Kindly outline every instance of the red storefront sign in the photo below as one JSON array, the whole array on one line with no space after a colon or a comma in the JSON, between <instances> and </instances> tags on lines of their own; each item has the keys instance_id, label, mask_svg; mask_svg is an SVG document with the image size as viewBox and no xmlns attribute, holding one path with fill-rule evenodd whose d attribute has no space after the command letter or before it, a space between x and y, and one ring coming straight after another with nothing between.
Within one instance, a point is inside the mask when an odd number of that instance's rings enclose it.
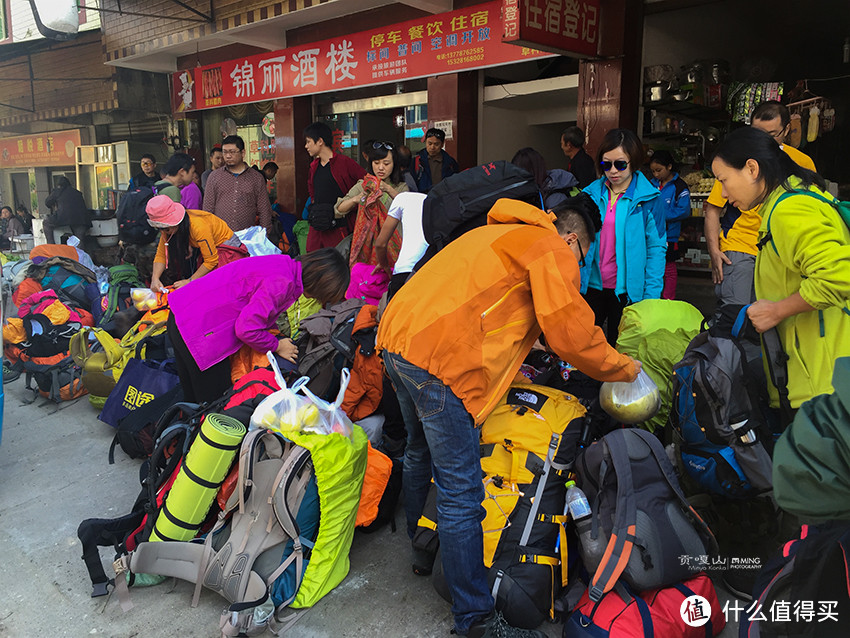
<instances>
[{"instance_id":1,"label":"red storefront sign","mask_svg":"<svg viewBox=\"0 0 850 638\"><path fill-rule=\"evenodd\" d=\"M503 25L501 17L502 0L495 0L469 8L431 16L324 41L173 73L173 91L175 111L182 112L386 83L516 62L549 55L530 48L520 48L502 42Z\"/></svg>"},{"instance_id":2,"label":"red storefront sign","mask_svg":"<svg viewBox=\"0 0 850 638\"><path fill-rule=\"evenodd\" d=\"M69 130L57 132L6 138L0 139L0 168L16 168L73 166L75 162L75 148L81 144L80 130Z\"/></svg>"},{"instance_id":3,"label":"red storefront sign","mask_svg":"<svg viewBox=\"0 0 850 638\"><path fill-rule=\"evenodd\" d=\"M574 54L584 57L595 56L597 52L600 21L600 0L503 0L504 31L502 40L508 43L533 47L542 50L563 54Z\"/></svg>"}]
</instances>

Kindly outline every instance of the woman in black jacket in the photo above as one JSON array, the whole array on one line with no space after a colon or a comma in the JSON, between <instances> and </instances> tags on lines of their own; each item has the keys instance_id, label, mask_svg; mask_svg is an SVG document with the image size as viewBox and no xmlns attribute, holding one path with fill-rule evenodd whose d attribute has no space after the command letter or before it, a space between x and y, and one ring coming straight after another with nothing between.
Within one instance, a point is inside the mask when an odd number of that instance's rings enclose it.
<instances>
[{"instance_id":1,"label":"woman in black jacket","mask_svg":"<svg viewBox=\"0 0 850 638\"><path fill-rule=\"evenodd\" d=\"M50 243L54 243L53 231L56 227L69 226L73 234L83 241L88 228L92 226L89 212L81 192L71 186L69 181L66 177L62 176L56 179L57 186L45 200L45 205L53 211L45 220L44 227L45 236Z\"/></svg>"}]
</instances>

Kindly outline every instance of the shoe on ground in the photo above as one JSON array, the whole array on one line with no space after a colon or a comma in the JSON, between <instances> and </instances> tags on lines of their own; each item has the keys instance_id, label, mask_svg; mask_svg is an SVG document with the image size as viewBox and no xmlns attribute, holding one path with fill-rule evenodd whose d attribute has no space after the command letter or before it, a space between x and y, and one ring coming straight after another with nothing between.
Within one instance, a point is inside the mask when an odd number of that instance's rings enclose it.
<instances>
[{"instance_id":1,"label":"shoe on ground","mask_svg":"<svg viewBox=\"0 0 850 638\"><path fill-rule=\"evenodd\" d=\"M14 381L21 376L21 372L10 367L3 363L2 373L3 379L3 385Z\"/></svg>"},{"instance_id":2,"label":"shoe on ground","mask_svg":"<svg viewBox=\"0 0 850 638\"><path fill-rule=\"evenodd\" d=\"M500 612L494 611L492 614L472 624L467 633L465 638L547 638L546 634L537 630L522 629L514 627L505 620Z\"/></svg>"}]
</instances>

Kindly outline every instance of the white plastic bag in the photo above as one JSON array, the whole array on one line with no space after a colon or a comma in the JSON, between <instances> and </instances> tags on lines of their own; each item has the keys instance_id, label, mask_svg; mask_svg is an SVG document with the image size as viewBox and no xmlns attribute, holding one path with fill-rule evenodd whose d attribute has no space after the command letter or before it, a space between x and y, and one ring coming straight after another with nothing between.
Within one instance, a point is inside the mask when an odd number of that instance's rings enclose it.
<instances>
[{"instance_id":1,"label":"white plastic bag","mask_svg":"<svg viewBox=\"0 0 850 638\"><path fill-rule=\"evenodd\" d=\"M281 254L281 250L277 247L268 239L265 229L259 226L252 226L235 233L239 239L246 248L251 256L257 256Z\"/></svg>"},{"instance_id":2,"label":"white plastic bag","mask_svg":"<svg viewBox=\"0 0 850 638\"><path fill-rule=\"evenodd\" d=\"M350 438L353 431L353 424L341 407L350 378L350 371L344 367L341 372L341 380L339 392L334 402L328 402L316 396L304 384L300 389L303 394L307 396L319 412L322 432L326 434L338 432L344 434Z\"/></svg>"},{"instance_id":3,"label":"white plastic bag","mask_svg":"<svg viewBox=\"0 0 850 638\"><path fill-rule=\"evenodd\" d=\"M624 424L635 424L643 422L655 416L661 406L661 397L657 386L645 371L641 370L634 382L607 382L602 384L600 391L600 405L608 414Z\"/></svg>"},{"instance_id":4,"label":"white plastic bag","mask_svg":"<svg viewBox=\"0 0 850 638\"><path fill-rule=\"evenodd\" d=\"M277 382L281 389L266 397L256 408L252 415L250 423L250 429L263 428L278 432L284 435L288 432L295 431L314 431L315 424L320 422L318 410L307 397L297 394L298 390L308 381L309 377L302 377L295 381L292 386L288 387L282 375L272 352L268 352L267 355L274 371Z\"/></svg>"},{"instance_id":5,"label":"white plastic bag","mask_svg":"<svg viewBox=\"0 0 850 638\"><path fill-rule=\"evenodd\" d=\"M165 303L167 292L156 292L148 288L131 288L130 292L132 300L136 309L142 312L155 309L159 307Z\"/></svg>"}]
</instances>

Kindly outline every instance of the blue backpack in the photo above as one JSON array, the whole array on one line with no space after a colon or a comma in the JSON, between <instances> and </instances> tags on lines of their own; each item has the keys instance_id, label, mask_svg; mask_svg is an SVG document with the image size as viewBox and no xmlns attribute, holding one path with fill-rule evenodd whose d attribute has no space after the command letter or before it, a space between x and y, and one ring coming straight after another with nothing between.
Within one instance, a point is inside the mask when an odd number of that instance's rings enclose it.
<instances>
[{"instance_id":1,"label":"blue backpack","mask_svg":"<svg viewBox=\"0 0 850 638\"><path fill-rule=\"evenodd\" d=\"M772 450L783 420L773 413L768 406L767 388L762 359L762 349L754 330L747 330L746 306L725 308L732 327L715 324L711 330L697 335L690 343L683 358L673 369L673 406L671 412L671 425L680 442L681 461L687 474L704 490L710 493L734 499L750 498L772 489ZM770 371L774 384L780 391L782 405L787 405L787 374L784 370L787 357L778 345L778 337L774 330L765 333L766 347L771 357Z\"/></svg>"}]
</instances>

